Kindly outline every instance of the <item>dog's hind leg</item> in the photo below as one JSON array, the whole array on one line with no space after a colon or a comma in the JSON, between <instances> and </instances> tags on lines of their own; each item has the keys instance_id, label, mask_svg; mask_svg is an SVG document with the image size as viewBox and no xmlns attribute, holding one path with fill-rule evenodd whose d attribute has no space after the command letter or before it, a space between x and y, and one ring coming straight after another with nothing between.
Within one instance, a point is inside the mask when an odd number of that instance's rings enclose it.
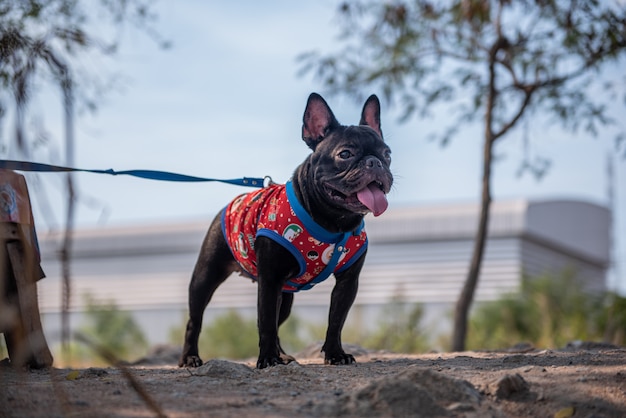
<instances>
[{"instance_id":1,"label":"dog's hind leg","mask_svg":"<svg viewBox=\"0 0 626 418\"><path fill-rule=\"evenodd\" d=\"M279 328L286 321L290 315L294 297L293 293L289 293L283 292L281 299L281 304L279 312L278 325ZM285 364L286 364L296 360L293 356L286 354L279 341L280 356Z\"/></svg>"},{"instance_id":2,"label":"dog's hind leg","mask_svg":"<svg viewBox=\"0 0 626 418\"><path fill-rule=\"evenodd\" d=\"M186 327L183 350L179 363L179 367L197 367L203 364L198 352L198 341L202 326L203 316L205 310L214 293L219 286L230 274L236 270L237 266L222 234L219 214L212 224L205 238L196 264L194 269L189 287L189 317Z\"/></svg>"}]
</instances>

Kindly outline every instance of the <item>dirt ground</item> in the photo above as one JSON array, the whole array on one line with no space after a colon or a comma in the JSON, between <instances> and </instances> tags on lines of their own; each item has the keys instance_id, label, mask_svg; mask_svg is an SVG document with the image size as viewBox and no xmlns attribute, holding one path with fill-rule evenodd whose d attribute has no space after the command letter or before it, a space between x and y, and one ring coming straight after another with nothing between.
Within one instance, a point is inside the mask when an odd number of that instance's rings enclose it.
<instances>
[{"instance_id":1,"label":"dirt ground","mask_svg":"<svg viewBox=\"0 0 626 418\"><path fill-rule=\"evenodd\" d=\"M318 354L319 346L313 346L298 355L298 362L257 371L253 362L209 360L198 369L182 369L175 366L178 350L161 349L134 365L122 368L57 369L34 371L17 371L8 366L0 366L0 416L5 417L268 417L540 417L571 418L626 417L626 349L598 344L575 344L563 350L538 350L524 346L504 352L467 352L412 355L367 352L359 347L348 347L357 357L358 364L346 366L326 366Z\"/></svg>"}]
</instances>

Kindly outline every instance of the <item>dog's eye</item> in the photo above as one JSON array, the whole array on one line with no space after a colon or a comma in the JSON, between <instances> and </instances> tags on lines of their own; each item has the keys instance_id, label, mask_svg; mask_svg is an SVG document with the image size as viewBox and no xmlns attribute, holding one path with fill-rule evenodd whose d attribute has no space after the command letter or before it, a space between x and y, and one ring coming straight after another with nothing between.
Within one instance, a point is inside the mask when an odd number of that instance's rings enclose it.
<instances>
[{"instance_id":1,"label":"dog's eye","mask_svg":"<svg viewBox=\"0 0 626 418\"><path fill-rule=\"evenodd\" d=\"M353 155L351 151L347 150L343 150L338 154L340 158L345 160L351 158Z\"/></svg>"}]
</instances>

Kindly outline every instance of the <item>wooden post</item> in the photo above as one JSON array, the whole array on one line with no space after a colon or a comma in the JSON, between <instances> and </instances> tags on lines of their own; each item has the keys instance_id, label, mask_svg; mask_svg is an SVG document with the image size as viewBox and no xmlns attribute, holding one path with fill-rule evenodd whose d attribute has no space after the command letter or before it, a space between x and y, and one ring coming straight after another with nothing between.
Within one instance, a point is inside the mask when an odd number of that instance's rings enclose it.
<instances>
[{"instance_id":1,"label":"wooden post","mask_svg":"<svg viewBox=\"0 0 626 418\"><path fill-rule=\"evenodd\" d=\"M3 317L0 321L0 332L4 333L11 364L17 367L45 368L52 365L53 359L43 333L38 304L37 281L44 276L40 263L36 236L28 192L24 177L9 170L0 170L0 313Z\"/></svg>"},{"instance_id":2,"label":"wooden post","mask_svg":"<svg viewBox=\"0 0 626 418\"><path fill-rule=\"evenodd\" d=\"M23 331L19 332L21 339L17 345L17 353L11 363L15 360L17 366L27 365L34 369L52 366L53 358L47 344L42 328L38 303L36 280L33 269L33 263L29 262L32 256L25 251L21 242L7 242L7 249L17 291L17 298L19 309L19 318L20 324L18 325Z\"/></svg>"}]
</instances>

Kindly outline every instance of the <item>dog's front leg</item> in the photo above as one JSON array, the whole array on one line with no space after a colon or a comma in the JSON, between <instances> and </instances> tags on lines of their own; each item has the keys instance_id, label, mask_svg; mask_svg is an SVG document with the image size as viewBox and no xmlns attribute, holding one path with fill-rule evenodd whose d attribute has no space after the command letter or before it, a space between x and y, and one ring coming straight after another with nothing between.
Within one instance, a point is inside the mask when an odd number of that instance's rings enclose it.
<instances>
[{"instance_id":1,"label":"dog's front leg","mask_svg":"<svg viewBox=\"0 0 626 418\"><path fill-rule=\"evenodd\" d=\"M358 288L358 278L366 256L364 254L355 264L345 271L336 275L336 283L333 289L331 296L328 327L325 342L322 348L325 359L325 364L331 364L335 365L356 363L355 359L351 354L345 353L342 347L341 334L343 327L349 311L355 299Z\"/></svg>"},{"instance_id":2,"label":"dog's front leg","mask_svg":"<svg viewBox=\"0 0 626 418\"><path fill-rule=\"evenodd\" d=\"M259 343L259 355L256 367L260 369L284 363L280 355L280 348L278 340L278 314L281 302L282 292L282 284L277 284L271 279L267 280L259 274L258 301L258 321Z\"/></svg>"},{"instance_id":3,"label":"dog's front leg","mask_svg":"<svg viewBox=\"0 0 626 418\"><path fill-rule=\"evenodd\" d=\"M259 342L259 354L257 365L259 369L285 363L281 357L281 350L278 335L279 315L282 303L282 287L287 279L295 277L299 269L299 265L290 253L283 247L264 237L259 237L255 243L255 250L257 254L258 286L258 298L257 302ZM280 320L284 321L288 317L291 300L288 300Z\"/></svg>"}]
</instances>

